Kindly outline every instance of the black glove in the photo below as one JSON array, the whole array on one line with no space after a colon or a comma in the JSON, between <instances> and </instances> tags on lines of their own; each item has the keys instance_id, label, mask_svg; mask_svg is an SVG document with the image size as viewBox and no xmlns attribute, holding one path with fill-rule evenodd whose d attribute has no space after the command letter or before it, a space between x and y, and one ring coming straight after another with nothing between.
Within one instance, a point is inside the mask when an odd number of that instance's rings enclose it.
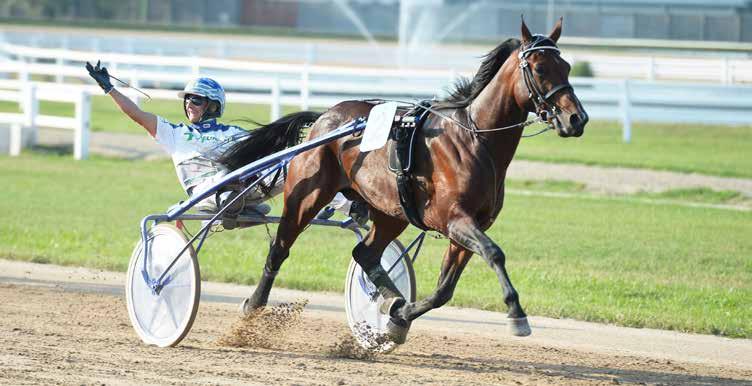
<instances>
[{"instance_id":1,"label":"black glove","mask_svg":"<svg viewBox=\"0 0 752 386\"><path fill-rule=\"evenodd\" d=\"M107 95L114 87L110 81L110 77L106 68L101 65L99 60L96 65L97 66L92 66L88 61L86 64L86 68L91 76L98 84L103 90Z\"/></svg>"}]
</instances>

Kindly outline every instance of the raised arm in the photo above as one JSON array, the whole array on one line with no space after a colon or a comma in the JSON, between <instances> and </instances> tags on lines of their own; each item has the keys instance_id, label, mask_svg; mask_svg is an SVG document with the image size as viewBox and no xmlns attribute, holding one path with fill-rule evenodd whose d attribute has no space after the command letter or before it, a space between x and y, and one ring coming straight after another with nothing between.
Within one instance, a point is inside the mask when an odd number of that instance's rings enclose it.
<instances>
[{"instance_id":1,"label":"raised arm","mask_svg":"<svg viewBox=\"0 0 752 386\"><path fill-rule=\"evenodd\" d=\"M157 117L153 114L142 110L127 97L114 88L109 79L110 78L106 68L102 66L98 60L96 67L87 62L86 67L90 75L98 84L106 94L111 96L122 112L124 113L134 121L145 129L152 137L156 137Z\"/></svg>"}]
</instances>

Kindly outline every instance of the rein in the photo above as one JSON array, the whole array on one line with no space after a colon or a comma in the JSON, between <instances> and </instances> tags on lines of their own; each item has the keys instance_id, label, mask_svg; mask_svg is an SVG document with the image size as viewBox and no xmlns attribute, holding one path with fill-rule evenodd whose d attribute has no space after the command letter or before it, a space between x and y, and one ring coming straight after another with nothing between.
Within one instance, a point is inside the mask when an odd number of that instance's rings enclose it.
<instances>
[{"instance_id":1,"label":"rein","mask_svg":"<svg viewBox=\"0 0 752 386\"><path fill-rule=\"evenodd\" d=\"M140 89L136 87L130 85L129 83L125 82L118 78L110 74L108 74L110 78L114 79L115 80L129 88L131 88L147 97L149 100L153 99L149 95Z\"/></svg>"},{"instance_id":2,"label":"rein","mask_svg":"<svg viewBox=\"0 0 752 386\"><path fill-rule=\"evenodd\" d=\"M526 121L508 126L491 129L477 129L477 127L469 116L468 117L472 123L473 129L467 126L454 117L444 114L429 106L425 106L415 102L391 99L379 99L377 100L388 102L394 102L406 104L426 110L444 119L450 120L466 131L474 133L478 133L499 131L511 129L519 127L525 128L526 127L539 122L545 122L541 117L537 115L533 118L529 119ZM548 123L547 127L531 135L521 135L525 138L536 136L546 131L553 129L552 125Z\"/></svg>"}]
</instances>

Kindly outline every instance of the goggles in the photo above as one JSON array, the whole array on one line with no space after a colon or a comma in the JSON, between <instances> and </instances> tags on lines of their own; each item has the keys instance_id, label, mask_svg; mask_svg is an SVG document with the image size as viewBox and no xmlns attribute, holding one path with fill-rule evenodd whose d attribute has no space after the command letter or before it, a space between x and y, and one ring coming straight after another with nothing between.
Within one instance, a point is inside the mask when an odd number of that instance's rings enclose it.
<instances>
[{"instance_id":1,"label":"goggles","mask_svg":"<svg viewBox=\"0 0 752 386\"><path fill-rule=\"evenodd\" d=\"M196 95L187 95L185 98L185 102L190 101L190 103L196 106L200 106L204 105L207 101L207 98L202 96Z\"/></svg>"}]
</instances>

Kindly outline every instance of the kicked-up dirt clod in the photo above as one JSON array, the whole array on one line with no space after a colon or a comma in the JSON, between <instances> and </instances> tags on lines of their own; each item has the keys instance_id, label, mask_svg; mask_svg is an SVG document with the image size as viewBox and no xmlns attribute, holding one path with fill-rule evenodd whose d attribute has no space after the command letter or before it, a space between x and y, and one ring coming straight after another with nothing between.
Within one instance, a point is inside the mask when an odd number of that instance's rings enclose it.
<instances>
[{"instance_id":1,"label":"kicked-up dirt clod","mask_svg":"<svg viewBox=\"0 0 752 386\"><path fill-rule=\"evenodd\" d=\"M217 340L217 344L221 346L238 347L265 348L272 348L277 340L290 329L300 323L302 312L309 300L302 299L291 303L282 303L276 306L259 308L249 315L241 317L232 327L231 331Z\"/></svg>"}]
</instances>

